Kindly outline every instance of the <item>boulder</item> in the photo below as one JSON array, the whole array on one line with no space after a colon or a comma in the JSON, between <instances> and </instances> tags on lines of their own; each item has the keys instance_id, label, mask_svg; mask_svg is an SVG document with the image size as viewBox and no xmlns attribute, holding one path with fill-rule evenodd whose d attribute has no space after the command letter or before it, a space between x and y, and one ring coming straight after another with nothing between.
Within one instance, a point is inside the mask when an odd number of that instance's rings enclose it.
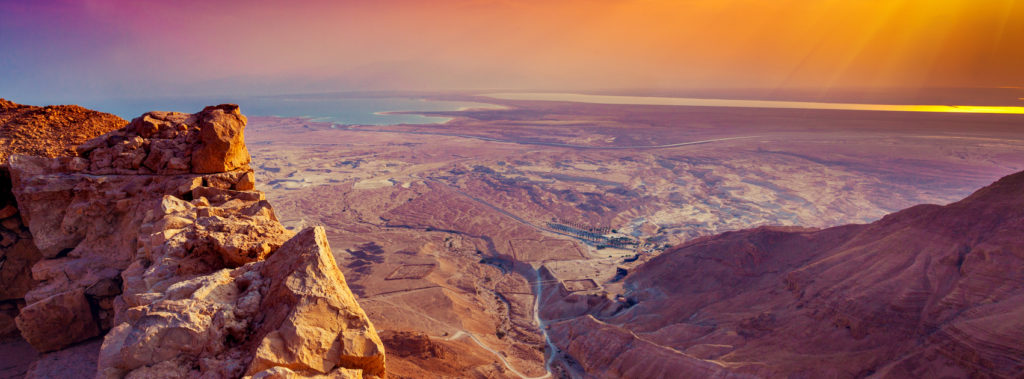
<instances>
[{"instance_id":1,"label":"boulder","mask_svg":"<svg viewBox=\"0 0 1024 379\"><path fill-rule=\"evenodd\" d=\"M349 290L328 246L323 228L306 229L288 241L266 260L180 281L164 289L160 286L147 289L146 295L135 299L139 304L124 310L124 320L110 331L103 344L99 361L99 377L149 377L155 368L165 377L238 377L243 375L257 377L305 377L321 375L332 377L385 377L384 348L373 326Z\"/></svg>"},{"instance_id":2,"label":"boulder","mask_svg":"<svg viewBox=\"0 0 1024 379\"><path fill-rule=\"evenodd\" d=\"M244 128L247 120L240 112L237 105L224 104L208 107L196 114L188 114L173 112L149 112L135 119L124 128L93 139L77 147L76 151L82 156L76 160L68 160L66 167L71 171L84 171L91 174L118 174L122 175L145 174L175 175L186 174L214 174L231 172L236 170L247 171L250 157L244 142ZM234 184L244 173L228 175L232 181L217 183L221 188L233 188ZM244 189L252 189L243 185Z\"/></svg>"},{"instance_id":3,"label":"boulder","mask_svg":"<svg viewBox=\"0 0 1024 379\"><path fill-rule=\"evenodd\" d=\"M79 289L55 295L28 305L21 310L15 321L23 337L34 347L41 352L54 351L70 345L99 335L100 331L94 318L88 301L83 290Z\"/></svg>"},{"instance_id":4,"label":"boulder","mask_svg":"<svg viewBox=\"0 0 1024 379\"><path fill-rule=\"evenodd\" d=\"M330 250L322 226L300 232L258 268L266 290L259 307L262 322L254 334L261 337L246 375L254 375L275 367L286 367L298 372L316 375L327 375L339 368L363 370L364 376L384 376L385 366L383 345L372 324L356 302Z\"/></svg>"},{"instance_id":5,"label":"boulder","mask_svg":"<svg viewBox=\"0 0 1024 379\"><path fill-rule=\"evenodd\" d=\"M201 174L222 172L234 170L247 165L251 159L244 143L243 131L247 120L239 111L238 106L233 104L222 104L222 105L207 107L198 114L200 144L193 149L191 160L192 172Z\"/></svg>"}]
</instances>

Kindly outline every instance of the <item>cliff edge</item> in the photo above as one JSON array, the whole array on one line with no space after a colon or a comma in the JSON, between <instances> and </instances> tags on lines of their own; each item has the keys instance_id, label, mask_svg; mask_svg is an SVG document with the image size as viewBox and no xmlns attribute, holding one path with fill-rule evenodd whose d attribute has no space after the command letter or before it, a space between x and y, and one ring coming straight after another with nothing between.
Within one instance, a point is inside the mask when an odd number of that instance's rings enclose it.
<instances>
[{"instance_id":1,"label":"cliff edge","mask_svg":"<svg viewBox=\"0 0 1024 379\"><path fill-rule=\"evenodd\" d=\"M15 154L8 157L12 193L23 224L41 259L30 266L31 284L14 321L20 334L40 352L58 351L90 338L104 335L99 354L96 378L144 377L386 377L383 346L373 326L350 291L332 255L322 228L311 228L295 234L282 227L262 193L256 190L243 135L246 119L235 104L207 107L198 113L148 112L124 127L82 143L65 156L55 158Z\"/></svg>"},{"instance_id":2,"label":"cliff edge","mask_svg":"<svg viewBox=\"0 0 1024 379\"><path fill-rule=\"evenodd\" d=\"M94 111L72 105L62 105L42 107L18 104L0 98L0 284L0 338L19 333L13 320L23 306L25 294L34 286L30 268L42 258L32 239L28 227L24 225L12 192L10 172L7 163L8 157L13 154L19 154L46 157L77 156L74 147L88 140L125 126L128 122L114 115Z\"/></svg>"}]
</instances>

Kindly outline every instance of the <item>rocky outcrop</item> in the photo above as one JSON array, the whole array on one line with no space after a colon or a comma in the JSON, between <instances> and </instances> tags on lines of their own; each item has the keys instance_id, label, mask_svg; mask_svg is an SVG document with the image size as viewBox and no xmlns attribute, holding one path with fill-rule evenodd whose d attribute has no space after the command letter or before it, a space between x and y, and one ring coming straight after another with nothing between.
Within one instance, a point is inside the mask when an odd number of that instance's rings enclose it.
<instances>
[{"instance_id":1,"label":"rocky outcrop","mask_svg":"<svg viewBox=\"0 0 1024 379\"><path fill-rule=\"evenodd\" d=\"M256 190L243 135L246 120L235 105L218 105L194 114L149 112L123 128L91 140L76 148L77 157L46 158L16 155L9 158L13 191L23 220L42 259L30 268L34 283L15 322L23 337L41 352L57 350L107 332L99 360L98 377L268 377L297 376L366 377L385 376L383 347L370 321L358 306L332 256L322 229L309 229L293 237L278 221L268 201Z\"/></svg>"},{"instance_id":2,"label":"rocky outcrop","mask_svg":"<svg viewBox=\"0 0 1024 379\"><path fill-rule=\"evenodd\" d=\"M78 288L50 296L31 303L20 311L16 321L23 337L37 349L41 352L45 352L57 350L76 342L83 341L96 336L100 334L99 325L93 314L91 307L83 289ZM55 331L64 331L56 334Z\"/></svg>"},{"instance_id":3,"label":"rocky outcrop","mask_svg":"<svg viewBox=\"0 0 1024 379\"><path fill-rule=\"evenodd\" d=\"M242 126L246 123L246 118L239 113L238 106L215 109L212 113L204 114L200 121L200 144L194 148L191 159L192 171L198 173L209 173L224 172L236 169L249 163L249 154L245 146Z\"/></svg>"},{"instance_id":4,"label":"rocky outcrop","mask_svg":"<svg viewBox=\"0 0 1024 379\"><path fill-rule=\"evenodd\" d=\"M291 239L266 260L176 282L162 291L145 292L134 298L146 304L127 307L122 320L105 338L100 357L100 377L146 377L155 373L177 377L274 377L285 374L299 376L364 377L383 376L385 372L383 347L373 327L347 287L327 244L323 229L318 227L305 230Z\"/></svg>"},{"instance_id":5,"label":"rocky outcrop","mask_svg":"<svg viewBox=\"0 0 1024 379\"><path fill-rule=\"evenodd\" d=\"M24 154L47 157L72 156L76 154L72 147L89 139L122 126L127 122L113 115L92 111L76 106L54 106L40 107L23 105L0 99L0 180L0 285L0 337L17 334L15 318L25 304L24 297L33 285L31 267L42 258L27 227L23 222L12 192L12 185L7 159L11 154Z\"/></svg>"},{"instance_id":6,"label":"rocky outcrop","mask_svg":"<svg viewBox=\"0 0 1024 379\"><path fill-rule=\"evenodd\" d=\"M155 259L147 244L155 233L169 238L191 221L201 231L184 234L176 246L181 249L217 254L213 258L200 254L173 264L176 274L162 279L173 281L183 275L205 273L225 266L225 261L237 265L245 262L245 255L258 259L286 240L286 232L269 211L233 215L234 206L242 202L257 203L263 198L260 193L237 190L251 187L251 171L247 167L232 171L205 175L193 174L188 163L192 149L200 145L200 119L207 125L233 125L240 128L245 124L232 123L240 116L222 111L237 106L209 107L196 115L151 112L135 120L126 127L96 138L76 148L81 156L50 158L16 155L9 158L13 190L22 217L31 232L33 242L44 259L32 267L32 277L39 283L25 294L26 307L16 321L24 337L41 351L51 351L97 335L114 324L115 299L121 292L122 272L134 262ZM196 211L196 219L179 218L154 227L152 213L166 198L194 198L203 212ZM97 324L99 329L78 333L49 333L49 323L71 322L75 319ZM185 162L180 166L163 164L151 170L140 163L156 155L171 157L160 162ZM37 308L52 311L66 316L54 318L27 317ZM89 302L91 313L79 314L65 304L77 304ZM143 119L161 120L155 132L146 130ZM81 291L82 301L67 302L66 293ZM178 150L161 150L160 146L169 145ZM269 210L269 204L255 205Z\"/></svg>"},{"instance_id":7,"label":"rocky outcrop","mask_svg":"<svg viewBox=\"0 0 1024 379\"><path fill-rule=\"evenodd\" d=\"M42 107L18 104L0 98L0 153L0 166L10 155L17 154L50 157L77 155L72 148L90 139L124 126L126 121L114 115L95 111L72 105L59 105Z\"/></svg>"},{"instance_id":8,"label":"rocky outcrop","mask_svg":"<svg viewBox=\"0 0 1024 379\"><path fill-rule=\"evenodd\" d=\"M189 173L202 174L224 173L247 168L250 158L244 142L244 127L247 119L241 114L237 105L225 104L205 108L201 113L189 114L170 112L149 112L134 120L125 128L86 142L76 148L77 152L87 159L73 161L70 168L77 169L90 174L185 174Z\"/></svg>"},{"instance_id":9,"label":"rocky outcrop","mask_svg":"<svg viewBox=\"0 0 1024 379\"><path fill-rule=\"evenodd\" d=\"M698 239L672 249L642 265L626 278L627 296L638 304L612 315L598 315L606 325L580 329L587 316L552 325L552 339L590 373L647 369L652 364L645 360L611 362L593 358L609 350L628 352L641 349L636 340L620 337L629 332L644 341L700 359L721 364L726 371L769 377L1020 377L1024 369L1024 199L1024 172L1005 177L963 200L946 206L922 205L897 212L871 224L842 226L818 231L765 227ZM616 368L623 364L641 366Z\"/></svg>"}]
</instances>

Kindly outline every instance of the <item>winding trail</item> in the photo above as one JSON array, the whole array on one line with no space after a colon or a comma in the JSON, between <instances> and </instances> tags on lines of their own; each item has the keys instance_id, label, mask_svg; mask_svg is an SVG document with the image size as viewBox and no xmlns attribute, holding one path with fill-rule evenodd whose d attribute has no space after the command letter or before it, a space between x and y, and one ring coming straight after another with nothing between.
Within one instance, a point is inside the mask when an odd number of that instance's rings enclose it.
<instances>
[{"instance_id":1,"label":"winding trail","mask_svg":"<svg viewBox=\"0 0 1024 379\"><path fill-rule=\"evenodd\" d=\"M539 309L542 286L539 269L533 268L536 275L535 286L534 319L551 352L550 356L545 359L545 375L534 377L527 376L515 368L501 353L485 344L472 333L463 329L447 337L431 336L433 338L449 341L463 337L468 336L477 344L497 357L508 370L522 379L545 379L553 376L550 368L554 358L556 350L547 333L546 325L539 316ZM438 286L382 293L363 299L365 301L382 301L396 308L400 307L385 298L385 296L411 292L411 291L444 287ZM485 204L502 212L519 221L531 226L533 225L500 209L485 203ZM421 315L443 325L447 324L428 315ZM418 229L411 226L398 226L392 225L388 227ZM459 234L466 234L461 232L452 230L439 230ZM491 242L492 255L498 255ZM448 185L442 182L437 182L443 185ZM472 200L481 201L474 198Z\"/></svg>"},{"instance_id":2,"label":"winding trail","mask_svg":"<svg viewBox=\"0 0 1024 379\"><path fill-rule=\"evenodd\" d=\"M505 364L509 369L524 379L534 379L547 378L552 376L551 366L557 355L557 348L551 340L547 328L547 323L540 316L540 306L543 288L542 285L543 281L538 267L533 267L535 277L533 281L534 287L534 301L533 310L534 320L538 327L540 332L544 339L550 353L546 358L545 365L546 375L534 378L527 378L511 367L505 359L492 349L486 346L470 333L464 332L481 346L498 356ZM444 186L472 200L525 225L536 229L542 231L574 238L573 236L553 230L538 226L484 200L475 197L459 189L441 181L431 178L426 178L427 180ZM450 338L455 338L458 333Z\"/></svg>"},{"instance_id":3,"label":"winding trail","mask_svg":"<svg viewBox=\"0 0 1024 379\"><path fill-rule=\"evenodd\" d=\"M436 339L450 341L464 337L468 337L478 345L498 358L507 369L522 379L543 379L550 378L552 374L548 366L546 366L547 371L545 375L534 377L527 376L518 370L498 351L488 346L470 332L463 329L456 332L450 336L445 337L441 336L430 336L431 339ZM367 301L377 301L385 303L397 309L402 308L389 300L379 297L371 297L362 300ZM441 325L451 325L436 319L428 315L424 314L420 315Z\"/></svg>"},{"instance_id":4,"label":"winding trail","mask_svg":"<svg viewBox=\"0 0 1024 379\"><path fill-rule=\"evenodd\" d=\"M481 347L495 355L505 366L509 371L523 379L544 379L552 376L549 365L546 365L547 372L544 376L530 377L525 375L514 368L506 359L506 358L497 351L491 348L485 344L474 335L471 333L463 330L457 332L451 336L442 339L449 341L467 336Z\"/></svg>"},{"instance_id":5,"label":"winding trail","mask_svg":"<svg viewBox=\"0 0 1024 379\"><path fill-rule=\"evenodd\" d=\"M543 287L541 275L539 269L533 268L536 275L534 283L535 299L533 308L534 320L537 324L544 338L550 353L545 361L545 368L546 374L542 376L532 377L527 376L515 369L500 352L493 349L485 344L473 334L465 330L461 330L448 337L433 337L449 341L464 337L468 337L481 347L495 355L512 373L523 379L545 379L553 376L551 368L558 351L547 332L547 323L540 316L539 310L541 301Z\"/></svg>"}]
</instances>

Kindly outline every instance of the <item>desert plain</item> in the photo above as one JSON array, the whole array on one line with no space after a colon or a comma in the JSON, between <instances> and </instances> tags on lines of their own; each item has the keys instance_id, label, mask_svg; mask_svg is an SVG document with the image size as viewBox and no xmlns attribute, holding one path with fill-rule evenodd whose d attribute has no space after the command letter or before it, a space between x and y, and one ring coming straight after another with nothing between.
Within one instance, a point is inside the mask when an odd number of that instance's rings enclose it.
<instances>
[{"instance_id":1,"label":"desert plain","mask_svg":"<svg viewBox=\"0 0 1024 379\"><path fill-rule=\"evenodd\" d=\"M426 114L450 119L440 124L352 125L299 118L251 117L246 134L259 189L265 192L285 227L295 230L322 224L347 282L385 340L389 374L396 377L460 376L525 378L568 375L579 370L547 336L547 325L614 304L620 310L633 306L621 278L670 247L704 236L761 226L798 226L804 230L875 221L885 214L917 204L948 204L1001 177L1024 169L1024 143L1020 115L802 109L725 108L501 100L474 96L457 98L501 106Z\"/></svg>"}]
</instances>

